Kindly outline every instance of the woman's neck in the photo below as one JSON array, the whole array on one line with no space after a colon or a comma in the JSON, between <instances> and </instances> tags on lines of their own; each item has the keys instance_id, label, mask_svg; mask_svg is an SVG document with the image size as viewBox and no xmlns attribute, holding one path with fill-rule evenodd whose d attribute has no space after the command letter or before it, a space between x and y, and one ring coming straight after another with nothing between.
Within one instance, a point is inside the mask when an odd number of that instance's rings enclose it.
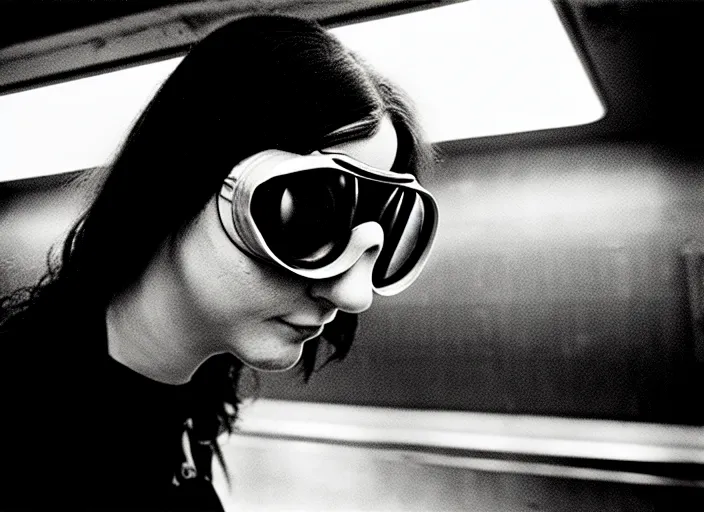
<instances>
[{"instance_id":1,"label":"woman's neck","mask_svg":"<svg viewBox=\"0 0 704 512\"><path fill-rule=\"evenodd\" d=\"M168 266L170 262L167 250L163 250L154 259L137 283L113 299L107 308L106 319L109 355L116 361L151 379L168 384L180 384L188 382L198 367L210 354L204 352L203 334L207 332L188 308L186 299L180 295L178 284L174 282L175 276Z\"/></svg>"}]
</instances>

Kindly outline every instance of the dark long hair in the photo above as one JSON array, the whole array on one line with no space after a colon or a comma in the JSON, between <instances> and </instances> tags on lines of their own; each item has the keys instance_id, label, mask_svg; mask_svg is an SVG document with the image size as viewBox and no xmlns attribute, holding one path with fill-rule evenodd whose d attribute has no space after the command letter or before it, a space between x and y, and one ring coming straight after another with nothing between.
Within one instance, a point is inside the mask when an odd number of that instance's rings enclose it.
<instances>
[{"instance_id":1,"label":"dark long hair","mask_svg":"<svg viewBox=\"0 0 704 512\"><path fill-rule=\"evenodd\" d=\"M139 279L150 260L164 242L176 239L204 208L233 166L248 156L268 148L305 153L340 142L369 136L376 130L383 115L389 113L400 143L394 170L416 173L431 162L431 154L422 139L411 107L404 95L348 50L316 23L286 16L258 15L238 19L220 28L195 45L144 110L109 167L102 172L94 201L71 229L57 258L37 285L17 292L3 299L0 336L42 324L72 334L86 326L104 324L106 308L113 298ZM237 412L237 385L242 364L232 355L220 355L205 362L192 378L199 399L193 401L193 425L201 439L213 441L218 434L232 430ZM350 349L357 320L356 315L341 314L324 331L322 338L335 349L330 359L342 359ZM306 343L302 360L305 378L309 378L315 366L320 339ZM70 347L85 356L106 354L107 347L86 336L83 345ZM354 128L341 132L339 128L354 124Z\"/></svg>"}]
</instances>

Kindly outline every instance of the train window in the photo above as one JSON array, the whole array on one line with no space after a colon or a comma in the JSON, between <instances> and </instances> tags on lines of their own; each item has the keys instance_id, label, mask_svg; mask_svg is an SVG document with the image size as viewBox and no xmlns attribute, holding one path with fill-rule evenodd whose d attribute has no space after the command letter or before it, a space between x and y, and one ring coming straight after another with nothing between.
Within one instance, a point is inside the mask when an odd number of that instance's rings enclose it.
<instances>
[{"instance_id":1,"label":"train window","mask_svg":"<svg viewBox=\"0 0 704 512\"><path fill-rule=\"evenodd\" d=\"M98 167L108 160L137 116L161 83L181 59L177 58L11 94L0 97L0 180L11 180L63 173Z\"/></svg>"},{"instance_id":2,"label":"train window","mask_svg":"<svg viewBox=\"0 0 704 512\"><path fill-rule=\"evenodd\" d=\"M425 11L342 27L334 31L342 40L406 89L417 104L431 141L463 139L583 124L598 120L604 113L604 109L551 1L491 0L473 0Z\"/></svg>"},{"instance_id":3,"label":"train window","mask_svg":"<svg viewBox=\"0 0 704 512\"><path fill-rule=\"evenodd\" d=\"M417 104L429 138L434 141L450 140L575 125L595 121L603 115L604 110L550 0L527 2L516 0L474 0L441 7L332 29L344 42L406 89ZM167 60L0 97L0 181L73 171L95 167L106 162L145 103L180 59Z\"/></svg>"}]
</instances>

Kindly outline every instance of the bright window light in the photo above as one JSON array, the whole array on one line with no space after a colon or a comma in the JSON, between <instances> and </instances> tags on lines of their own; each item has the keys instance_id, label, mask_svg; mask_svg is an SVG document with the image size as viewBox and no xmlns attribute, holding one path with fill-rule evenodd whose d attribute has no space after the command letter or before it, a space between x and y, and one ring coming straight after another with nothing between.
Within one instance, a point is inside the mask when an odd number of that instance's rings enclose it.
<instances>
[{"instance_id":1,"label":"bright window light","mask_svg":"<svg viewBox=\"0 0 704 512\"><path fill-rule=\"evenodd\" d=\"M432 141L453 140L591 123L603 116L604 110L550 0L472 0L443 7L332 29L345 44L408 92L415 102L428 138ZM131 125L158 87L181 60L177 58L0 97L0 181L19 179L91 168L108 162Z\"/></svg>"},{"instance_id":2,"label":"bright window light","mask_svg":"<svg viewBox=\"0 0 704 512\"><path fill-rule=\"evenodd\" d=\"M347 46L356 51L381 72L406 90L416 104L428 137L433 141L453 140L586 124L600 119L604 113L603 107L550 0L472 0L440 8L343 27L333 30Z\"/></svg>"},{"instance_id":3,"label":"bright window light","mask_svg":"<svg viewBox=\"0 0 704 512\"><path fill-rule=\"evenodd\" d=\"M0 181L12 180L74 171L100 166L108 161L121 143L130 127L160 85L182 59L178 58L152 64L140 66L0 97Z\"/></svg>"}]
</instances>

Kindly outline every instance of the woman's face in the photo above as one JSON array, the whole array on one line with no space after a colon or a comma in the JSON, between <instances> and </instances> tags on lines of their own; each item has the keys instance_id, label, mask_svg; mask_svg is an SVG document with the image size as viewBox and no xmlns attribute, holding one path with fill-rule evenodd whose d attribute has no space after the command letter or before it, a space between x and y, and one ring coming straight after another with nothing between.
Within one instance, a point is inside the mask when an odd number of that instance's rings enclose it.
<instances>
[{"instance_id":1,"label":"woman's face","mask_svg":"<svg viewBox=\"0 0 704 512\"><path fill-rule=\"evenodd\" d=\"M192 325L207 335L201 341L208 346L200 347L206 355L223 352L231 352L247 365L263 370L282 370L292 367L300 358L304 342L319 335L327 323L333 320L339 310L352 313L359 313L369 308L373 297L371 273L380 248L378 244L370 247L352 268L337 276L321 280L303 278L283 269L251 258L230 241L219 221L216 203L213 199L176 245L171 264L175 266L175 278ZM375 167L390 169L396 155L397 145L396 135L389 119L384 118L381 129L371 138L344 143L334 148Z\"/></svg>"}]
</instances>

